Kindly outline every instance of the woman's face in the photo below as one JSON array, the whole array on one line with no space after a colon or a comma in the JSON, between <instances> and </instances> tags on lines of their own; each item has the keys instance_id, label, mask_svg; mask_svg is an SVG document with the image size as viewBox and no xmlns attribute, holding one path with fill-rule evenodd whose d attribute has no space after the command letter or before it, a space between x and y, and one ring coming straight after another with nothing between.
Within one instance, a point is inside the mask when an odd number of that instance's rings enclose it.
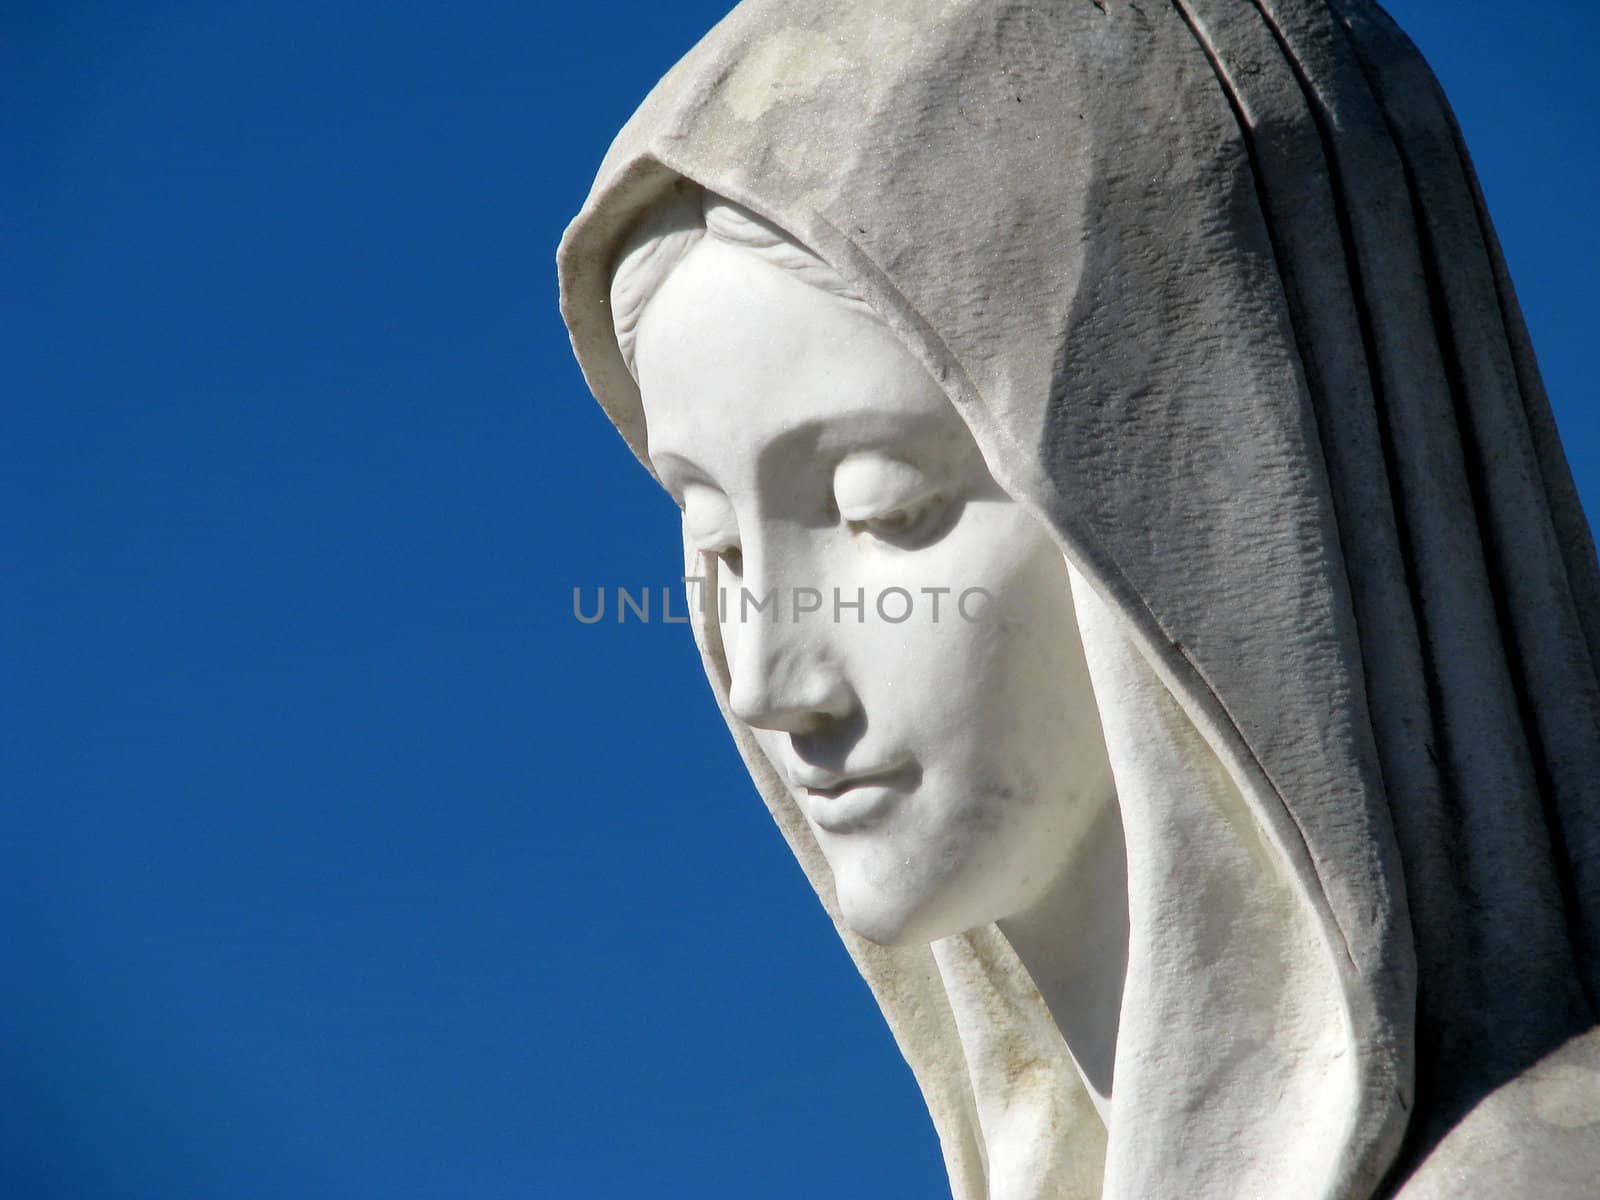
<instances>
[{"instance_id":1,"label":"woman's face","mask_svg":"<svg viewBox=\"0 0 1600 1200\"><path fill-rule=\"evenodd\" d=\"M636 353L653 467L683 509L686 534L717 566L725 601L719 629L731 677L730 703L786 782L831 867L842 912L851 928L879 943L924 942L1023 912L1069 869L1074 847L1113 793L1062 555L1040 524L997 486L968 430L938 386L884 325L862 308L801 281L750 251L706 238L697 244L650 301L639 327Z\"/></svg>"}]
</instances>

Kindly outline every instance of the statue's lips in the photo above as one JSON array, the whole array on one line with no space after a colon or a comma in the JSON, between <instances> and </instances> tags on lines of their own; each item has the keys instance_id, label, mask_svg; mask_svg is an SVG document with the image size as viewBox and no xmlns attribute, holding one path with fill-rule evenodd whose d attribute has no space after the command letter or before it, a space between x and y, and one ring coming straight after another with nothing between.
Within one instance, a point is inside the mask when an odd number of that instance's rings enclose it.
<instances>
[{"instance_id":1,"label":"statue's lips","mask_svg":"<svg viewBox=\"0 0 1600 1200\"><path fill-rule=\"evenodd\" d=\"M865 829L887 814L897 801L911 791L919 775L914 766L904 764L883 770L844 778L801 778L794 780L801 808L811 822L827 833L842 834Z\"/></svg>"}]
</instances>

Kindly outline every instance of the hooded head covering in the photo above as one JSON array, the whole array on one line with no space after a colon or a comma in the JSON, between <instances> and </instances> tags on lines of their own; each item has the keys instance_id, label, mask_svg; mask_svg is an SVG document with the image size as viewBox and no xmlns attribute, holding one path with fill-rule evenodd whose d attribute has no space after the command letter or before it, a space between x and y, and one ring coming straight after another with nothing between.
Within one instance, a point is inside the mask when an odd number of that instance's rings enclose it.
<instances>
[{"instance_id":1,"label":"hooded head covering","mask_svg":"<svg viewBox=\"0 0 1600 1200\"><path fill-rule=\"evenodd\" d=\"M590 387L647 468L643 413L607 310L610 271L627 232L676 189L700 185L748 207L814 250L866 300L943 386L1003 487L1045 521L1100 607L1080 610L1129 840L1130 954L1109 1123L1089 1110L1005 941L992 926L929 948L881 949L841 930L923 1087L957 1195L1369 1196L1404 1179L1476 1103L1594 1024L1600 960L1600 574L1512 289L1456 126L1421 56L1368 0L745 0L661 81L617 138L558 253L563 312ZM832 881L807 827L746 730L729 718L759 787L831 913ZM727 677L714 625L696 630L725 713ZM1158 752L1119 757L1119 744L1154 736Z\"/></svg>"}]
</instances>

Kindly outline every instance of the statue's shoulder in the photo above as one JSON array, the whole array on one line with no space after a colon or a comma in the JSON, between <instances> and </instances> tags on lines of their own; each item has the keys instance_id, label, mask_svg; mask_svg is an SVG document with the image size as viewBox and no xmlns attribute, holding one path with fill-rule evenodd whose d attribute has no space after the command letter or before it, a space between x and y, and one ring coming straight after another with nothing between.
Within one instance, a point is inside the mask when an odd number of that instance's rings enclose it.
<instances>
[{"instance_id":1,"label":"statue's shoulder","mask_svg":"<svg viewBox=\"0 0 1600 1200\"><path fill-rule=\"evenodd\" d=\"M1460 1197L1531 1200L1600 1196L1600 1030L1600 1026L1574 1039L1486 1097L1452 1129L1395 1194L1395 1200L1453 1200Z\"/></svg>"}]
</instances>

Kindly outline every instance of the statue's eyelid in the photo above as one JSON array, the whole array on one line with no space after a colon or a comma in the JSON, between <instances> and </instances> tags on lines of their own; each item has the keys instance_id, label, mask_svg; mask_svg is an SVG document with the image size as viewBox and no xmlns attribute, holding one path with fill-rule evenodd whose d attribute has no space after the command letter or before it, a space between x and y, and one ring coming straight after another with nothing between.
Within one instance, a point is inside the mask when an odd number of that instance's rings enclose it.
<instances>
[{"instance_id":1,"label":"statue's eyelid","mask_svg":"<svg viewBox=\"0 0 1600 1200\"><path fill-rule=\"evenodd\" d=\"M690 483L685 486L680 507L686 518L692 521L696 513L702 518L699 523L703 526L720 523L735 524L732 504L722 492L706 484ZM709 515L712 520L704 520Z\"/></svg>"},{"instance_id":2,"label":"statue's eyelid","mask_svg":"<svg viewBox=\"0 0 1600 1200\"><path fill-rule=\"evenodd\" d=\"M704 553L719 554L739 549L740 541L736 516L726 499L713 492L708 498L693 504L687 495L682 509L685 529L691 541ZM713 509L707 513L708 505ZM696 509L700 520L696 519Z\"/></svg>"},{"instance_id":3,"label":"statue's eyelid","mask_svg":"<svg viewBox=\"0 0 1600 1200\"><path fill-rule=\"evenodd\" d=\"M726 551L740 549L740 540L737 530L724 527L719 527L713 530L704 530L698 531L689 526L688 531L690 540L704 553L719 554Z\"/></svg>"},{"instance_id":4,"label":"statue's eyelid","mask_svg":"<svg viewBox=\"0 0 1600 1200\"><path fill-rule=\"evenodd\" d=\"M847 459L835 472L832 493L832 503L842 519L855 525L900 512L921 507L936 498L939 493L939 483L917 467L894 459L872 465L879 478L862 480L860 471Z\"/></svg>"}]
</instances>

